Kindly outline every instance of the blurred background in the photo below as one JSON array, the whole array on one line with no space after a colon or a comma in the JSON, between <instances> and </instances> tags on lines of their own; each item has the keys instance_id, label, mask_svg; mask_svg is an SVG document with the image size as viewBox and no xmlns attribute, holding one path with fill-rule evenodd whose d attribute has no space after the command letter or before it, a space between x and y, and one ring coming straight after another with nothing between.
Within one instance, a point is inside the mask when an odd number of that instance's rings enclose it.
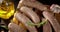
<instances>
[{"instance_id":1,"label":"blurred background","mask_svg":"<svg viewBox=\"0 0 60 32\"><path fill-rule=\"evenodd\" d=\"M13 18L13 16L16 10L16 8L20 0L0 0L0 32L2 31L7 32L8 32L8 27L7 27L9 23L9 21L10 23ZM36 0L46 5L49 5L56 4L60 5L60 0ZM12 15L11 12L11 11L13 11ZM9 14L10 14L10 15L9 16Z\"/></svg>"}]
</instances>

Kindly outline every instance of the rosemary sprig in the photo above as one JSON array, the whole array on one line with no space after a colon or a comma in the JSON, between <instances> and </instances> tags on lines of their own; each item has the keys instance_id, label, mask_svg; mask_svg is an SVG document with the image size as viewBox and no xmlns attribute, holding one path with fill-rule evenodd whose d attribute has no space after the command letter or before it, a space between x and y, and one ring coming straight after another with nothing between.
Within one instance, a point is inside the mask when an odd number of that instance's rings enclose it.
<instances>
[{"instance_id":1,"label":"rosemary sprig","mask_svg":"<svg viewBox=\"0 0 60 32\"><path fill-rule=\"evenodd\" d=\"M47 20L46 20L44 21L43 21L39 23L36 24L31 22L32 21L28 21L27 24L30 26L35 26L39 27L45 25L43 24L47 23Z\"/></svg>"},{"instance_id":2,"label":"rosemary sprig","mask_svg":"<svg viewBox=\"0 0 60 32\"><path fill-rule=\"evenodd\" d=\"M0 27L5 29L8 30L8 27L0 25Z\"/></svg>"}]
</instances>

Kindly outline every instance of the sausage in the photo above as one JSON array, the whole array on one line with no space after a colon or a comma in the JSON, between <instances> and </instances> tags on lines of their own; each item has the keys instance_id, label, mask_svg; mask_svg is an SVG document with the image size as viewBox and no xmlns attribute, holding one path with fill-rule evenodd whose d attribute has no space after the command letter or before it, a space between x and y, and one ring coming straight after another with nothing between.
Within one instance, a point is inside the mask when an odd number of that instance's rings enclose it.
<instances>
[{"instance_id":1,"label":"sausage","mask_svg":"<svg viewBox=\"0 0 60 32\"><path fill-rule=\"evenodd\" d=\"M15 32L28 32L22 27L21 27L14 23L9 23L8 27L10 31Z\"/></svg>"},{"instance_id":2,"label":"sausage","mask_svg":"<svg viewBox=\"0 0 60 32\"><path fill-rule=\"evenodd\" d=\"M37 1L33 2L28 0L21 0L19 3L17 8L19 8L24 5L27 6L35 8L41 11L47 10L47 7L45 6L41 3Z\"/></svg>"},{"instance_id":3,"label":"sausage","mask_svg":"<svg viewBox=\"0 0 60 32\"><path fill-rule=\"evenodd\" d=\"M43 32L52 32L52 30L51 26L49 22L48 22L44 24L43 28ZM42 21L48 21L44 18L42 18Z\"/></svg>"},{"instance_id":4,"label":"sausage","mask_svg":"<svg viewBox=\"0 0 60 32\"><path fill-rule=\"evenodd\" d=\"M60 13L60 6L56 4L52 4L50 8L51 11L53 11L53 13Z\"/></svg>"},{"instance_id":5,"label":"sausage","mask_svg":"<svg viewBox=\"0 0 60 32\"><path fill-rule=\"evenodd\" d=\"M18 12L15 14L16 19L17 19L23 24L24 24L27 29L31 32L37 32L36 28L33 26L29 26L27 22L31 22L31 20L28 20L30 19L23 14Z\"/></svg>"},{"instance_id":6,"label":"sausage","mask_svg":"<svg viewBox=\"0 0 60 32\"><path fill-rule=\"evenodd\" d=\"M27 7L24 6L20 8L20 11L27 15L29 17L35 22L33 23L39 23L40 21L40 20L37 14L31 9Z\"/></svg>"},{"instance_id":7,"label":"sausage","mask_svg":"<svg viewBox=\"0 0 60 32\"><path fill-rule=\"evenodd\" d=\"M53 27L55 31L56 32L60 32L60 26L58 22L52 13L48 12L49 11L44 11L43 14L44 17L49 20L49 21Z\"/></svg>"}]
</instances>

